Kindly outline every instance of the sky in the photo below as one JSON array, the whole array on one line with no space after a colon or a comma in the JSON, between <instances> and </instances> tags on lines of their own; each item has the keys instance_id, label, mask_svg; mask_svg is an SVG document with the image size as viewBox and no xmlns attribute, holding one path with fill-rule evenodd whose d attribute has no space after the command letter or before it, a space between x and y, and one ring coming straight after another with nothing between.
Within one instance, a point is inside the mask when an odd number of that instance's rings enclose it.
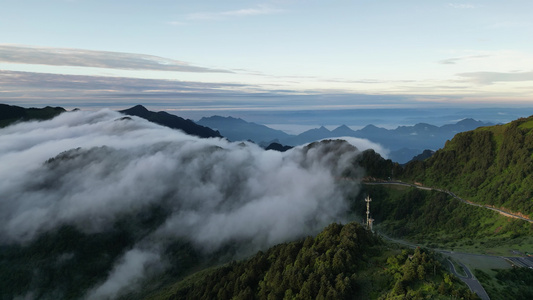
<instances>
[{"instance_id":1,"label":"sky","mask_svg":"<svg viewBox=\"0 0 533 300\"><path fill-rule=\"evenodd\" d=\"M533 45L531 41L533 1L527 0L440 1L332 0L197 1L135 0L125 1L73 0L0 0L0 102L24 106L58 105L63 107L124 108L137 104L174 111L178 114L212 115L222 111L319 111L352 109L468 107L533 107Z\"/></svg>"}]
</instances>

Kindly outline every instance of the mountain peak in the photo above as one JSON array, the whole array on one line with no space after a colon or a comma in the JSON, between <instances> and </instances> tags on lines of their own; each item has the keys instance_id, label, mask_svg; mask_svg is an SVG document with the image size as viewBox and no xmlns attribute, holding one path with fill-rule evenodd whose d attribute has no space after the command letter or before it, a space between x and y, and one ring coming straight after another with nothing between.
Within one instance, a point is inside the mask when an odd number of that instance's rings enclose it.
<instances>
[{"instance_id":1,"label":"mountain peak","mask_svg":"<svg viewBox=\"0 0 533 300\"><path fill-rule=\"evenodd\" d=\"M362 129L373 129L380 128L372 124L370 124L366 126Z\"/></svg>"},{"instance_id":2,"label":"mountain peak","mask_svg":"<svg viewBox=\"0 0 533 300\"><path fill-rule=\"evenodd\" d=\"M146 114L150 112L147 108L142 105L138 105L131 107L131 108L120 111L118 111L124 114L142 116L146 116Z\"/></svg>"},{"instance_id":3,"label":"mountain peak","mask_svg":"<svg viewBox=\"0 0 533 300\"><path fill-rule=\"evenodd\" d=\"M336 130L340 129L344 130L349 129L351 130L348 126L343 124L343 125L340 126L335 129Z\"/></svg>"},{"instance_id":4,"label":"mountain peak","mask_svg":"<svg viewBox=\"0 0 533 300\"><path fill-rule=\"evenodd\" d=\"M350 136L354 134L355 133L352 129L347 126L343 124L332 131L332 133L333 133L337 135Z\"/></svg>"},{"instance_id":5,"label":"mountain peak","mask_svg":"<svg viewBox=\"0 0 533 300\"><path fill-rule=\"evenodd\" d=\"M227 117L216 115L214 115L210 117L203 117L197 122L198 124L205 123L210 123L210 124L214 123L225 122L232 124L240 124L249 123L242 119L229 116Z\"/></svg>"},{"instance_id":6,"label":"mountain peak","mask_svg":"<svg viewBox=\"0 0 533 300\"><path fill-rule=\"evenodd\" d=\"M458 125L475 125L483 123L483 122L475 120L471 118L466 118L456 123Z\"/></svg>"}]
</instances>

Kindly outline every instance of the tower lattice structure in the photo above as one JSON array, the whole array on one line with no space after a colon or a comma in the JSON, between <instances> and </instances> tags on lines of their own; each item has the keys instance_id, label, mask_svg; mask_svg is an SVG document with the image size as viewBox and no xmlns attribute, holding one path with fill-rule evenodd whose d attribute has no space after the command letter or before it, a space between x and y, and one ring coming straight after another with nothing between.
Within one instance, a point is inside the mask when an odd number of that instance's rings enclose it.
<instances>
[{"instance_id":1,"label":"tower lattice structure","mask_svg":"<svg viewBox=\"0 0 533 300\"><path fill-rule=\"evenodd\" d=\"M366 215L367 215L366 219L366 223L365 224L368 229L372 231L372 226L374 219L370 218L370 203L372 200L368 195L365 199L366 204L367 208Z\"/></svg>"}]
</instances>

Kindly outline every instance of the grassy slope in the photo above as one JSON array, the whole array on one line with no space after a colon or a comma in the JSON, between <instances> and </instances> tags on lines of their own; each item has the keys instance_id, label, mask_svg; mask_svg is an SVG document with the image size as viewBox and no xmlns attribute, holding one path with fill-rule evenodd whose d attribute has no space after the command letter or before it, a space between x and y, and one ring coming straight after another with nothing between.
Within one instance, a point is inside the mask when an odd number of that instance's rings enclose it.
<instances>
[{"instance_id":1,"label":"grassy slope","mask_svg":"<svg viewBox=\"0 0 533 300\"><path fill-rule=\"evenodd\" d=\"M444 193L433 191L426 191L407 187L365 186L363 191L354 202L354 211L365 211L365 203L363 197L368 194L373 198L371 205L372 215L378 228L392 236L404 238L431 247L442 247L458 251L485 254L509 255L509 249L529 251L533 244L533 224L528 223L520 220L504 217L493 211L482 208L464 204Z\"/></svg>"},{"instance_id":2,"label":"grassy slope","mask_svg":"<svg viewBox=\"0 0 533 300\"><path fill-rule=\"evenodd\" d=\"M520 119L507 124L481 128L471 131L458 134L433 156L424 162L412 162L406 166L401 177L406 180L421 182L426 185L448 189L461 196L471 201L502 208L528 216L533 218L533 115L532 117Z\"/></svg>"},{"instance_id":3,"label":"grassy slope","mask_svg":"<svg viewBox=\"0 0 533 300\"><path fill-rule=\"evenodd\" d=\"M493 269L486 271L476 269L474 274L483 285L492 300L505 300L509 299L520 300L528 300L533 299L533 270L525 268L520 268L516 269Z\"/></svg>"}]
</instances>

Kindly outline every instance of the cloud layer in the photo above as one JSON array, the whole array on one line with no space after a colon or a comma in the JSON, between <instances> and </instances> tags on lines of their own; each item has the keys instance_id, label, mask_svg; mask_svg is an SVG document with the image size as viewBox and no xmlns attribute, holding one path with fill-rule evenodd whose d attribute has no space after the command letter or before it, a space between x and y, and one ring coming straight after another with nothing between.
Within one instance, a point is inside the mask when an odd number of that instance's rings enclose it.
<instances>
[{"instance_id":1,"label":"cloud layer","mask_svg":"<svg viewBox=\"0 0 533 300\"><path fill-rule=\"evenodd\" d=\"M533 71L528 72L477 72L461 73L457 75L467 78L473 82L478 84L485 85L490 85L499 82L512 82L529 81L533 81Z\"/></svg>"},{"instance_id":2,"label":"cloud layer","mask_svg":"<svg viewBox=\"0 0 533 300\"><path fill-rule=\"evenodd\" d=\"M288 90L270 90L251 84L214 83L153 79L142 79L122 77L113 77L51 74L29 72L7 71L0 70L0 84L3 88L0 97L4 103L22 106L42 106L46 105L63 106L68 108L83 107L117 107L122 108L140 103L167 108L193 109L200 110L291 110L317 110L353 107L382 106L401 103L411 104L415 102L404 95L376 95L345 93L336 93L328 94L318 91L309 91L305 93L298 93ZM47 103L42 103L45 98Z\"/></svg>"},{"instance_id":3,"label":"cloud layer","mask_svg":"<svg viewBox=\"0 0 533 300\"><path fill-rule=\"evenodd\" d=\"M346 142L324 142L311 147L299 147L285 153L263 150L250 143L230 143L221 139L199 139L134 117L130 119L110 110L102 110L97 112L67 112L50 121L21 123L0 130L0 229L0 244L23 243L34 239L41 234L64 225L71 225L86 233L95 233L108 231L118 219L133 216L155 206L160 207L168 214L162 225L151 231L118 261L106 281L87 294L89 298L114 297L126 287L143 279L147 271L161 261L162 249L169 240L186 239L202 251L213 251L231 242L246 241L246 250L254 250L316 232L331 221L341 221L347 209L344 191L336 180L358 152Z\"/></svg>"},{"instance_id":4,"label":"cloud layer","mask_svg":"<svg viewBox=\"0 0 533 300\"><path fill-rule=\"evenodd\" d=\"M103 51L97 51L81 49L37 47L20 46L0 44L0 62L9 63L34 64L41 65L91 67L100 68L131 70L143 70L166 71L191 72L214 72L231 73L231 71L193 66L181 61L174 60L150 55Z\"/></svg>"},{"instance_id":5,"label":"cloud layer","mask_svg":"<svg viewBox=\"0 0 533 300\"><path fill-rule=\"evenodd\" d=\"M193 13L186 16L187 20L218 20L235 17L244 17L262 15L266 15L279 13L283 11L279 9L269 7L262 5L264 6L259 6L255 8L249 8L218 12L205 12Z\"/></svg>"}]
</instances>

